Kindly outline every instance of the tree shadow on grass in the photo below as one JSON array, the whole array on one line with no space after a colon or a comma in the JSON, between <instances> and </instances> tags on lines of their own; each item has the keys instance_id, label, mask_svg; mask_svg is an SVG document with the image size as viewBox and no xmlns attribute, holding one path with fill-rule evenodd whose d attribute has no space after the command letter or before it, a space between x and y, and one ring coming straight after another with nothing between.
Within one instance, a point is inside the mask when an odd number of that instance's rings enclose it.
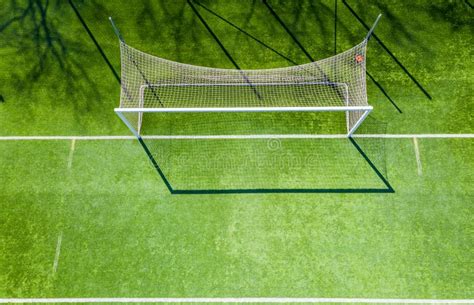
<instances>
[{"instance_id":1,"label":"tree shadow on grass","mask_svg":"<svg viewBox=\"0 0 474 305\"><path fill-rule=\"evenodd\" d=\"M465 0L464 2L458 1L449 1L435 2L437 1L430 2L430 6L428 8L428 12L435 20L448 22L451 24L454 31L458 30L463 27L468 26L472 27L474 24L474 17L473 6L469 1Z\"/></svg>"},{"instance_id":2,"label":"tree shadow on grass","mask_svg":"<svg viewBox=\"0 0 474 305\"><path fill-rule=\"evenodd\" d=\"M256 42L267 49L281 57L287 61L294 65L298 65L300 64L290 58L288 56L277 50L261 40L257 37L248 32L243 29L245 26L240 27L226 18L216 12L212 10L201 2L195 0L194 3L205 10L206 11L223 21L230 26L238 31Z\"/></svg>"},{"instance_id":3,"label":"tree shadow on grass","mask_svg":"<svg viewBox=\"0 0 474 305\"><path fill-rule=\"evenodd\" d=\"M450 23L453 29L456 30L464 26L473 25L473 18L472 6L469 1L465 0L466 1L433 1L423 2L415 1L408 3L412 7L412 11L417 12L425 11L437 21L446 22ZM411 33L403 19L402 19L395 14L390 6L390 2L376 0L371 2L375 6L379 9L390 22L392 30L390 34L394 36L395 40L407 45L407 46L414 43L425 52L432 52L429 48L420 41L416 41L415 37ZM359 9L360 15L364 17L366 10L362 9ZM422 28L424 25L419 21L418 27ZM413 21L417 21L416 17Z\"/></svg>"},{"instance_id":4,"label":"tree shadow on grass","mask_svg":"<svg viewBox=\"0 0 474 305\"><path fill-rule=\"evenodd\" d=\"M193 63L192 59L200 59L197 55L193 58L185 57L186 52L192 45L197 54L203 47L199 31L193 30L200 26L199 21L189 13L186 1L174 1L160 0L156 1L148 0L143 0L137 6L139 13L134 17L137 28L139 28L138 34L142 41L147 42L153 41L158 42L164 42L158 52L169 52L172 56L171 60L182 62L188 62ZM153 45L153 52L158 51ZM145 52L148 46L144 46Z\"/></svg>"},{"instance_id":5,"label":"tree shadow on grass","mask_svg":"<svg viewBox=\"0 0 474 305\"><path fill-rule=\"evenodd\" d=\"M396 42L404 47L411 47L414 45L426 54L433 52L424 44L424 42L416 39L412 32L412 30L407 27L407 23L395 13L393 6L386 2L378 0L371 1L371 5L376 8L372 10L367 10L365 2L350 1L343 0L342 3L347 7L352 9L353 8L359 18L370 24L374 17L374 12L381 13L386 21L385 22L391 30L390 33L390 40ZM410 3L410 6L413 6L413 10L417 11L418 10L422 11L426 9L424 6L417 7L415 3ZM422 28L423 24L420 23L416 26ZM416 19L411 20L416 22Z\"/></svg>"},{"instance_id":6,"label":"tree shadow on grass","mask_svg":"<svg viewBox=\"0 0 474 305\"><path fill-rule=\"evenodd\" d=\"M311 40L317 40L319 45L318 48L324 48L319 51L321 53L315 55L317 59L324 58L333 55L332 50L328 47L333 45L333 33L332 22L324 22L330 19L333 20L334 12L324 1L318 1L304 0L299 2L296 6L294 2L284 1L263 1L269 11L273 11L277 16L284 12L285 16L279 17L281 20L280 24L287 23L285 26L289 32L293 32L295 36L299 36L299 32L310 33ZM314 30L309 30L314 27L318 32L314 32ZM343 23L341 26L346 27ZM357 40L354 36L353 38Z\"/></svg>"},{"instance_id":7,"label":"tree shadow on grass","mask_svg":"<svg viewBox=\"0 0 474 305\"><path fill-rule=\"evenodd\" d=\"M50 91L57 97L51 99L52 103L71 104L76 110L83 111L89 110L90 104L80 102L92 98L99 100L100 94L95 81L90 75L83 64L79 59L85 55L95 56L93 49L88 49L83 43L71 36L63 34L57 26L64 21L64 10L69 9L66 1L58 0L54 1L28 0L24 6L22 1L12 0L7 5L7 11L13 12L13 16L5 20L0 26L0 34L6 42L6 46L17 50L21 57L16 69L11 71L11 84L19 93L32 95L34 90L38 90L38 86L43 86L41 92ZM34 106L32 103L25 106ZM33 102L36 97L32 97Z\"/></svg>"}]
</instances>

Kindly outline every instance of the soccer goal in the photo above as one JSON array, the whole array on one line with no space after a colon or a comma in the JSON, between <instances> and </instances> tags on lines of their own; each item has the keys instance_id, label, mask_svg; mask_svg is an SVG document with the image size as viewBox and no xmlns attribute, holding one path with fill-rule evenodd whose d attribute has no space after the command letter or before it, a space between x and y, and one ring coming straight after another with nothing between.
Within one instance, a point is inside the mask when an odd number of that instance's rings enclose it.
<instances>
[{"instance_id":1,"label":"soccer goal","mask_svg":"<svg viewBox=\"0 0 474 305\"><path fill-rule=\"evenodd\" d=\"M121 58L121 88L120 107L114 110L136 137L140 139L144 122L144 114L153 113L194 113L261 112L340 112L345 118L348 138L352 135L367 117L373 108L368 104L366 88L366 50L369 39L381 16L379 15L372 28L361 43L337 55L311 63L282 68L246 70L210 68L175 62L145 53L130 46L125 42L111 18L111 23L120 42Z\"/></svg>"}]
</instances>

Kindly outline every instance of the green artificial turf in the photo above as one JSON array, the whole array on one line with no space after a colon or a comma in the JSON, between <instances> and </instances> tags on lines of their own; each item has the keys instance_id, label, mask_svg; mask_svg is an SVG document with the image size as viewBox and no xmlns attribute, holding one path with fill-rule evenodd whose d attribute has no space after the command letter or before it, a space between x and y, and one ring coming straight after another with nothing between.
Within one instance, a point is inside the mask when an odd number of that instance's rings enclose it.
<instances>
[{"instance_id":1,"label":"green artificial turf","mask_svg":"<svg viewBox=\"0 0 474 305\"><path fill-rule=\"evenodd\" d=\"M280 193L173 195L150 163L136 140L76 140L71 153L71 141L0 141L0 297L270 297L459 298L474 299L473 256L472 188L474 162L473 139L417 139L422 167L420 176L412 139L377 139L355 138L362 155L348 139L282 140L276 143L263 140L175 141L145 140L169 183L177 190L272 188L299 189L386 188L380 173L394 189L395 193L349 193L301 194ZM0 136L41 135L127 135L131 134L112 111L119 101L119 84L68 1L0 1L0 93L6 102L0 103ZM369 25L380 11L384 15L375 33L433 99L429 99L373 38L369 43L368 70L403 113L399 112L369 78L367 95L374 110L358 133L474 133L472 117L472 9L463 1L363 1L346 2ZM300 47L261 1L202 1L193 5L238 65L244 69L282 67L334 55L334 1L267 1L273 10L298 41ZM127 43L144 51L179 62L215 67L235 68L186 1L72 1L115 71L120 71L118 42L106 17L113 16ZM231 116L181 115L154 118L157 123L145 127L155 134L203 134L294 133L343 132L344 122L338 115L289 114ZM343 3L338 1L337 53L360 42L367 32ZM58 236L62 236L61 252L55 273L53 267ZM228 21L267 45L265 46L230 25Z\"/></svg>"}]
</instances>

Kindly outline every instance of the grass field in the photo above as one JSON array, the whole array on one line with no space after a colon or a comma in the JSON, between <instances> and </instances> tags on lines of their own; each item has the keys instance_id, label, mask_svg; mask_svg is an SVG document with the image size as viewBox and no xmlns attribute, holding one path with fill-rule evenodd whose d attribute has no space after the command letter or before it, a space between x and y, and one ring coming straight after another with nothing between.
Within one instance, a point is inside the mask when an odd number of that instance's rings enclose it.
<instances>
[{"instance_id":1,"label":"grass field","mask_svg":"<svg viewBox=\"0 0 474 305\"><path fill-rule=\"evenodd\" d=\"M0 123L0 301L9 302L16 298L155 298L283 297L298 298L455 299L474 304L474 201L473 36L474 14L469 0L445 1L332 0L312 1L201 1L0 0ZM370 25L379 12L384 15L368 48L368 98L374 110L354 138L313 139L147 140L165 178L159 176L138 142L130 137L104 138L100 136L132 136L112 110L119 104L120 86L113 72L120 73L119 45L107 18L112 15L127 42L140 50L175 61L212 67L235 68L229 57L243 69L272 68L304 63L325 58L361 42L367 31L360 21ZM156 119L156 134L252 134L343 133L344 121L335 115L289 114L240 115L224 114L219 116L175 115ZM26 136L51 136L31 140Z\"/></svg>"}]
</instances>

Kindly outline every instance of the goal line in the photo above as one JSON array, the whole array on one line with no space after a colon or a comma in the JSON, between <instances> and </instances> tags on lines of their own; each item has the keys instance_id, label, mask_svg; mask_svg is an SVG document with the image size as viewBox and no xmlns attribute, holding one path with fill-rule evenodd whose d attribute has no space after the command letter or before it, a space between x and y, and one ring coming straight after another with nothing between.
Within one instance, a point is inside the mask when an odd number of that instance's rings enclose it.
<instances>
[{"instance_id":1,"label":"goal line","mask_svg":"<svg viewBox=\"0 0 474 305\"><path fill-rule=\"evenodd\" d=\"M165 140L170 139L182 140L197 139L209 140L216 139L334 139L347 138L346 134L319 135L307 134L260 134L258 135L156 135L142 136L143 139ZM118 136L108 135L84 136L63 136L59 135L57 136L0 136L0 141L30 141L53 140L133 140L137 138L135 136L117 135ZM387 138L391 139L416 138L463 139L468 138L474 138L474 134L358 134L351 137L356 138Z\"/></svg>"}]
</instances>

